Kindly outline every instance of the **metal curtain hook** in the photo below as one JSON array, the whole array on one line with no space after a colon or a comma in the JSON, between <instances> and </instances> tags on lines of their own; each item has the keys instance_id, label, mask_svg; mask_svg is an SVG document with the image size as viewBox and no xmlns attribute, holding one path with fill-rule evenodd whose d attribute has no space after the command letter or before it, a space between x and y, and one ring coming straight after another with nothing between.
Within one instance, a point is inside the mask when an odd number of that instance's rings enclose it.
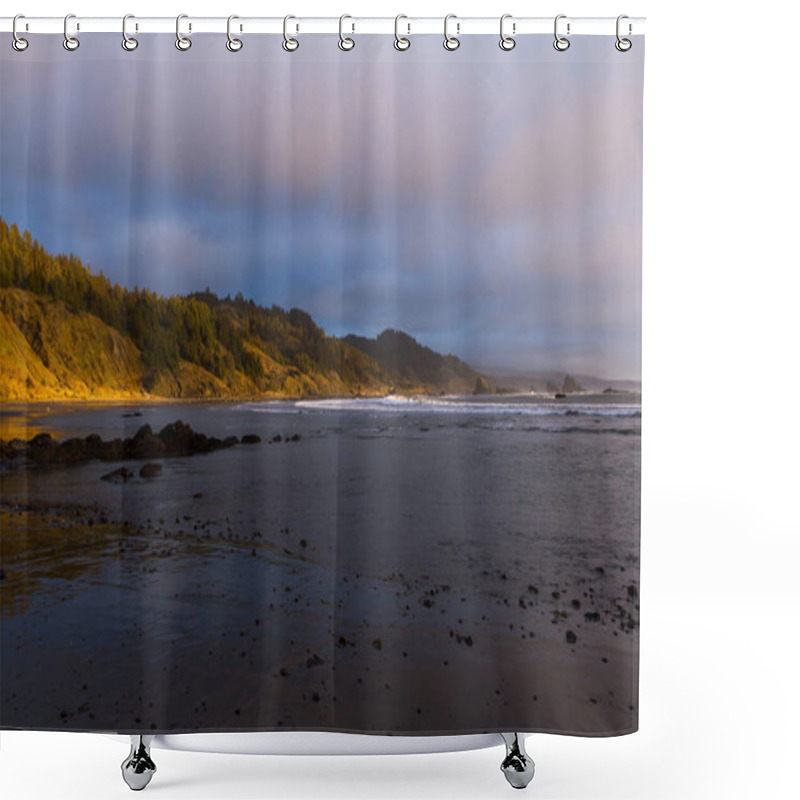
<instances>
[{"instance_id":1,"label":"metal curtain hook","mask_svg":"<svg viewBox=\"0 0 800 800\"><path fill-rule=\"evenodd\" d=\"M175 47L181 51L187 51L192 45L192 40L182 35L180 29L180 23L182 19L188 18L188 14L179 14L176 19L176 38Z\"/></svg>"},{"instance_id":2,"label":"metal curtain hook","mask_svg":"<svg viewBox=\"0 0 800 800\"><path fill-rule=\"evenodd\" d=\"M345 19L353 19L349 14L345 14L340 17L339 24L339 40L338 45L341 50L345 51L349 51L353 49L355 44L354 39L350 37L345 37L343 33L343 24ZM355 24L351 23L353 32L355 29Z\"/></svg>"},{"instance_id":3,"label":"metal curtain hook","mask_svg":"<svg viewBox=\"0 0 800 800\"><path fill-rule=\"evenodd\" d=\"M64 21L64 37L63 46L66 50L71 51L77 50L80 44L79 40L75 37L70 36L68 30L68 23L70 19L76 18L76 14L66 14Z\"/></svg>"},{"instance_id":4,"label":"metal curtain hook","mask_svg":"<svg viewBox=\"0 0 800 800\"><path fill-rule=\"evenodd\" d=\"M122 26L122 48L130 52L134 50L138 47L138 41L136 38L128 36L127 31L127 20L136 18L131 14L127 14L123 17Z\"/></svg>"},{"instance_id":5,"label":"metal curtain hook","mask_svg":"<svg viewBox=\"0 0 800 800\"><path fill-rule=\"evenodd\" d=\"M288 37L288 22L292 19L296 19L296 17L292 15L288 15L284 17L283 30L283 41L282 46L285 51L289 52L293 52L299 48L299 39ZM299 30L299 24L296 29Z\"/></svg>"},{"instance_id":6,"label":"metal curtain hook","mask_svg":"<svg viewBox=\"0 0 800 800\"><path fill-rule=\"evenodd\" d=\"M626 52L631 49L632 43L630 39L621 37L620 32L620 24L623 19L629 19L628 15L621 15L617 18L616 25L616 39L615 46L618 51L622 52ZM628 33L632 33L632 26L629 22L628 29L629 27Z\"/></svg>"},{"instance_id":7,"label":"metal curtain hook","mask_svg":"<svg viewBox=\"0 0 800 800\"><path fill-rule=\"evenodd\" d=\"M12 35L13 33L12 45L14 49L19 52L26 50L29 44L28 40L19 36L17 32L17 21L26 17L23 15L19 14L14 16L12 26Z\"/></svg>"},{"instance_id":8,"label":"metal curtain hook","mask_svg":"<svg viewBox=\"0 0 800 800\"><path fill-rule=\"evenodd\" d=\"M399 51L404 51L408 49L411 43L409 38L399 36L399 21L402 19L407 19L406 15L402 14L395 17L395 38L394 47ZM408 34L410 34L410 23L407 22Z\"/></svg>"},{"instance_id":9,"label":"metal curtain hook","mask_svg":"<svg viewBox=\"0 0 800 800\"><path fill-rule=\"evenodd\" d=\"M558 31L559 21L568 17L564 14L560 14L555 17L554 26L554 34L555 38L554 45L555 49L561 52L565 51L570 47L570 42L568 38L560 36ZM570 24L568 21L567 26L567 36L570 32Z\"/></svg>"},{"instance_id":10,"label":"metal curtain hook","mask_svg":"<svg viewBox=\"0 0 800 800\"><path fill-rule=\"evenodd\" d=\"M506 19L512 19L512 14L503 14L500 19L500 40L499 45L502 50L507 51L514 49L516 42L513 37L505 34L504 29L504 24ZM514 23L511 30L516 33L516 27Z\"/></svg>"},{"instance_id":11,"label":"metal curtain hook","mask_svg":"<svg viewBox=\"0 0 800 800\"><path fill-rule=\"evenodd\" d=\"M235 19L239 19L238 15L232 15L228 17L227 26L227 39L226 46L229 51L233 52L237 52L242 49L243 45L242 40L232 36L231 29L231 22Z\"/></svg>"},{"instance_id":12,"label":"metal curtain hook","mask_svg":"<svg viewBox=\"0 0 800 800\"><path fill-rule=\"evenodd\" d=\"M450 36L448 32L448 24L450 19L457 19L456 14L447 14L444 20L444 39L443 46L449 51L456 51L460 45L460 40L455 36ZM460 23L457 23L457 35L460 30Z\"/></svg>"}]
</instances>

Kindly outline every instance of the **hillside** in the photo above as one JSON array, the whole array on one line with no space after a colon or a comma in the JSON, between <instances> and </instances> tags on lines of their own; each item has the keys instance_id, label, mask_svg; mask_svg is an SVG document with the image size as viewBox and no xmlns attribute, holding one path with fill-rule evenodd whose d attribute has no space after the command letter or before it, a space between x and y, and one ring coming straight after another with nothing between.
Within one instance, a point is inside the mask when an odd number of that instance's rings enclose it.
<instances>
[{"instance_id":1,"label":"hillside","mask_svg":"<svg viewBox=\"0 0 800 800\"><path fill-rule=\"evenodd\" d=\"M452 354L443 356L420 344L406 333L392 329L385 329L375 340L350 334L343 338L345 342L374 359L389 373L396 376L396 391L420 391L422 387L433 386L448 394L468 394L484 386L488 389L488 384L480 379L479 374Z\"/></svg>"},{"instance_id":2,"label":"hillside","mask_svg":"<svg viewBox=\"0 0 800 800\"><path fill-rule=\"evenodd\" d=\"M301 309L264 308L241 296L221 298L207 291L184 296L163 297L144 288L126 289L91 271L76 256L50 255L26 232L0 221L0 399L9 402L59 399L160 397L165 398L253 398L382 394L392 391L435 393L472 390L479 376L454 356L440 356L401 332L387 331L375 340L330 337Z\"/></svg>"}]
</instances>

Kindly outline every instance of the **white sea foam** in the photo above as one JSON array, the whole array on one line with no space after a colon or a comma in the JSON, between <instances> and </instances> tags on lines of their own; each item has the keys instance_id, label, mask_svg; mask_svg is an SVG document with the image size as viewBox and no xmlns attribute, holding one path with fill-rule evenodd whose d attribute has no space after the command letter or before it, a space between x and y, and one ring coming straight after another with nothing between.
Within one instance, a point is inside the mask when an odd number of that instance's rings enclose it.
<instances>
[{"instance_id":1,"label":"white sea foam","mask_svg":"<svg viewBox=\"0 0 800 800\"><path fill-rule=\"evenodd\" d=\"M516 402L512 400L506 401L483 401L452 397L446 398L408 397L393 395L379 398L343 398L295 401L295 408L312 411L361 412L393 414L391 413L428 413L494 415L567 416L629 417L641 415L641 405L626 403L563 403L542 401Z\"/></svg>"}]
</instances>

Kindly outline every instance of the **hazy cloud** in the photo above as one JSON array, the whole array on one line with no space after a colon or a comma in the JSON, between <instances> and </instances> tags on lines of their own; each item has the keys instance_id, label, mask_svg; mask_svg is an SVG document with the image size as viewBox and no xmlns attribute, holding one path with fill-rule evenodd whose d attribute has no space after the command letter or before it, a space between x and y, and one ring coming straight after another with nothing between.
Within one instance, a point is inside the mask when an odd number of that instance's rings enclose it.
<instances>
[{"instance_id":1,"label":"hazy cloud","mask_svg":"<svg viewBox=\"0 0 800 800\"><path fill-rule=\"evenodd\" d=\"M240 291L262 303L305 307L329 332L375 334L387 326L401 327L431 346L498 367L560 368L626 378L640 375L641 50L619 55L607 37L576 37L568 54L556 54L547 37L525 37L511 54L501 52L494 37L467 37L457 53L446 53L439 37L417 37L408 53L398 54L383 37L361 37L353 53L340 53L333 37L309 36L291 57L281 50L278 36L253 37L235 57L210 39L199 39L188 53L177 53L170 36L147 36L135 53L124 53L116 36L93 35L79 51L66 54L56 37L33 37L27 54L2 51L0 134L0 213L29 230L50 250L73 251L118 282L184 294L207 286L222 294Z\"/></svg>"}]
</instances>

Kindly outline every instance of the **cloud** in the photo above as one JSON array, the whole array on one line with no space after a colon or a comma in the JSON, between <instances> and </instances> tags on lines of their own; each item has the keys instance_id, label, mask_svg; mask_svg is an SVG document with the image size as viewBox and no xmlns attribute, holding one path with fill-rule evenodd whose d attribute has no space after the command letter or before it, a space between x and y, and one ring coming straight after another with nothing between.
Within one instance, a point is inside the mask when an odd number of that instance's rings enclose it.
<instances>
[{"instance_id":1,"label":"cloud","mask_svg":"<svg viewBox=\"0 0 800 800\"><path fill-rule=\"evenodd\" d=\"M363 37L352 54L340 54L333 38L309 39L289 58L274 37L254 40L234 59L223 48L205 49L201 40L186 54L177 53L169 36L146 38L135 55L123 53L116 36L96 36L89 47L69 55L52 36L36 43L39 61L1 54L3 105L16 113L0 115L0 212L33 232L49 249L74 252L117 281L170 293L210 288L222 294L240 291L262 303L304 307L330 332L374 334L386 326L401 327L429 344L486 364L559 367L637 377L640 363L641 61L620 58L602 37L584 37L565 55L531 37L511 54L501 53L494 37L469 37L457 55L444 52L439 37L419 37L409 53L397 54L384 37Z\"/></svg>"}]
</instances>

